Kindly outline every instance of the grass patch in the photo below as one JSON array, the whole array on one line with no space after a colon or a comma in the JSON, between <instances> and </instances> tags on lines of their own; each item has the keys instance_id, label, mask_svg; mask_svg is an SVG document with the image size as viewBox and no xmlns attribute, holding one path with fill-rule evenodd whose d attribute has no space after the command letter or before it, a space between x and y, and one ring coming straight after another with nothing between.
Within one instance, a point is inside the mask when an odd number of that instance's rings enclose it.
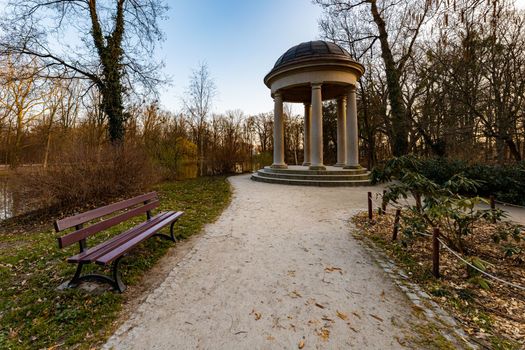
<instances>
[{"instance_id":1,"label":"grass patch","mask_svg":"<svg viewBox=\"0 0 525 350\"><path fill-rule=\"evenodd\" d=\"M59 250L56 239L63 234L56 234L52 229L51 218L47 229L42 232L20 232L13 228L6 232L0 233L0 349L30 349L52 347L68 348L78 344L80 349L85 349L110 335L113 323L117 318L127 295L110 292L94 295L78 289L56 290L57 286L71 278L76 265L67 263L65 259L77 253L77 245ZM180 237L186 238L199 232L205 224L214 221L228 204L231 196L230 186L224 177L212 177L187 180L160 184L156 188L162 201L159 210L181 210L186 213L175 226L175 232ZM171 242L155 239L151 239L132 251L130 255L122 260L121 264L124 282L129 285L137 284L146 271L158 261L171 247L176 248ZM93 245L114 235L140 221L126 223L88 239L88 244Z\"/></svg>"}]
</instances>

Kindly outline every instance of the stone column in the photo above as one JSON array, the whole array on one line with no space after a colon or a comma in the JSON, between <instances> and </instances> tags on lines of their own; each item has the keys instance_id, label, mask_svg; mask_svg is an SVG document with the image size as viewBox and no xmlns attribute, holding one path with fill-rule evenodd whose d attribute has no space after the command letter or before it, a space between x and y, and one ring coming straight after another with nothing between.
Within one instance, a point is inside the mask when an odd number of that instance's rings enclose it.
<instances>
[{"instance_id":1,"label":"stone column","mask_svg":"<svg viewBox=\"0 0 525 350\"><path fill-rule=\"evenodd\" d=\"M304 107L304 140L303 145L304 155L304 159L303 166L309 166L311 163L311 147L310 143L311 131L311 104L305 102Z\"/></svg>"},{"instance_id":2,"label":"stone column","mask_svg":"<svg viewBox=\"0 0 525 350\"><path fill-rule=\"evenodd\" d=\"M284 161L284 139L283 116L283 102L281 94L282 93L276 92L274 94L274 121L273 144L273 164L270 166L273 168L288 168Z\"/></svg>"},{"instance_id":3,"label":"stone column","mask_svg":"<svg viewBox=\"0 0 525 350\"><path fill-rule=\"evenodd\" d=\"M347 144L346 135L346 107L347 97L342 95L337 101L337 163L334 165L337 167L344 167L346 160L346 142Z\"/></svg>"},{"instance_id":4,"label":"stone column","mask_svg":"<svg viewBox=\"0 0 525 350\"><path fill-rule=\"evenodd\" d=\"M346 161L345 169L356 169L361 168L359 161L358 136L357 104L356 103L356 91L355 86L351 86L348 91L347 116L346 126L347 134Z\"/></svg>"},{"instance_id":5,"label":"stone column","mask_svg":"<svg viewBox=\"0 0 525 350\"><path fill-rule=\"evenodd\" d=\"M312 83L311 90L312 115L311 118L311 135L310 139L311 143L311 157L310 159L311 163L309 167L310 170L324 170L326 169L323 163L323 140L322 117L322 102L321 83Z\"/></svg>"}]
</instances>

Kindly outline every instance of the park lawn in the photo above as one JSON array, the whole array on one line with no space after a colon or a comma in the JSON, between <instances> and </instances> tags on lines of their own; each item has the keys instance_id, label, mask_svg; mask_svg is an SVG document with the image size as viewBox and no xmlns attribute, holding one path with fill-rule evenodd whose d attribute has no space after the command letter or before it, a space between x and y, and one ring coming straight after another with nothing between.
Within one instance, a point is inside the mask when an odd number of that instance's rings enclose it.
<instances>
[{"instance_id":1,"label":"park lawn","mask_svg":"<svg viewBox=\"0 0 525 350\"><path fill-rule=\"evenodd\" d=\"M57 290L57 287L72 276L75 270L75 265L66 263L67 258L77 253L77 245L60 250L57 244L57 237L62 236L53 231L51 218L47 229L34 232L19 232L15 229L0 233L0 349L13 349L68 348L76 345L80 348L88 348L111 335L112 327L127 297L127 293L120 294L110 291L94 294L78 289ZM186 238L199 232L205 224L213 222L228 204L231 196L231 189L225 177L210 177L163 183L154 188L159 192L161 200L160 210L180 210L186 213L175 226L175 231L178 236ZM124 281L129 287L140 282L141 278L170 248L177 249L173 242L155 239L150 239L132 252L129 257L123 259L121 266ZM118 227L99 234L88 240L88 245L94 245L99 240L104 240L128 227L133 223L124 223Z\"/></svg>"}]
</instances>

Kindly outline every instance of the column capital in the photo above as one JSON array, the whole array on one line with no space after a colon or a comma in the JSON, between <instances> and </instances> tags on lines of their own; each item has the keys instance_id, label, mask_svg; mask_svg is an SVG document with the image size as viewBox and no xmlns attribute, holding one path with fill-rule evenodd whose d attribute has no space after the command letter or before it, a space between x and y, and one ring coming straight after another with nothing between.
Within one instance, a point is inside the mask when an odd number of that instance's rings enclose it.
<instances>
[{"instance_id":1,"label":"column capital","mask_svg":"<svg viewBox=\"0 0 525 350\"><path fill-rule=\"evenodd\" d=\"M312 89L321 89L322 83L320 82L312 82L311 85Z\"/></svg>"},{"instance_id":2,"label":"column capital","mask_svg":"<svg viewBox=\"0 0 525 350\"><path fill-rule=\"evenodd\" d=\"M354 85L350 85L348 88L348 92L351 93L355 93L356 91L356 86Z\"/></svg>"},{"instance_id":3,"label":"column capital","mask_svg":"<svg viewBox=\"0 0 525 350\"><path fill-rule=\"evenodd\" d=\"M339 97L338 100L338 101L342 101L340 102L345 103L347 100L347 96L345 95L343 95Z\"/></svg>"},{"instance_id":4,"label":"column capital","mask_svg":"<svg viewBox=\"0 0 525 350\"><path fill-rule=\"evenodd\" d=\"M280 100L282 99L282 95L280 91L276 91L275 93L274 91L273 98L275 100Z\"/></svg>"}]
</instances>

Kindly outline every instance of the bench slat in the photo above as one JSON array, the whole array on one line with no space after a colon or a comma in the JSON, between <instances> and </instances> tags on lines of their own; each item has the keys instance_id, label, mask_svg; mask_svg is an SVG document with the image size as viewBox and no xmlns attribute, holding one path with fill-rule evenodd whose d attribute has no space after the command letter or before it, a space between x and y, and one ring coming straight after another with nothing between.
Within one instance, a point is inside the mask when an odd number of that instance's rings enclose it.
<instances>
[{"instance_id":1,"label":"bench slat","mask_svg":"<svg viewBox=\"0 0 525 350\"><path fill-rule=\"evenodd\" d=\"M158 199L158 196L156 192L151 192L138 196L102 207L88 211L59 220L55 221L54 225L57 232L85 223L92 220L135 205L151 200Z\"/></svg>"},{"instance_id":2,"label":"bench slat","mask_svg":"<svg viewBox=\"0 0 525 350\"><path fill-rule=\"evenodd\" d=\"M98 257L103 255L114 248L131 239L145 230L162 221L167 217L175 213L172 211L158 213L156 216L147 221L141 223L116 236L93 247L68 259L68 262L92 262Z\"/></svg>"},{"instance_id":3,"label":"bench slat","mask_svg":"<svg viewBox=\"0 0 525 350\"><path fill-rule=\"evenodd\" d=\"M159 206L159 201L156 200L139 207L131 209L100 222L94 224L88 227L83 228L58 238L58 243L60 248L66 247L90 236L96 233L109 228L125 221L131 218L153 209Z\"/></svg>"},{"instance_id":4,"label":"bench slat","mask_svg":"<svg viewBox=\"0 0 525 350\"><path fill-rule=\"evenodd\" d=\"M97 258L96 263L102 265L106 265L124 254L130 250L135 246L146 239L150 237L156 233L162 228L168 224L178 220L179 217L183 215L183 212L177 212L171 216L167 219L147 229L138 235L128 241L117 247L101 257Z\"/></svg>"}]
</instances>

